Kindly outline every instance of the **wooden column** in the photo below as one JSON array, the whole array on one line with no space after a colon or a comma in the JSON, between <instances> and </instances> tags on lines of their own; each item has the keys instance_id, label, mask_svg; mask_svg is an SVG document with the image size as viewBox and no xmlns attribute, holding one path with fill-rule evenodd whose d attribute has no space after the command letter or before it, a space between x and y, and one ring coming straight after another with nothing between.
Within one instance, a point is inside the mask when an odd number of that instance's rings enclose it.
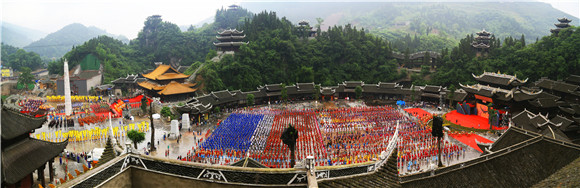
<instances>
[{"instance_id":1,"label":"wooden column","mask_svg":"<svg viewBox=\"0 0 580 188\"><path fill-rule=\"evenodd\" d=\"M45 181L44 174L45 164L42 165L42 166L37 169L38 180L39 179L43 188L44 186L45 188L46 183L45 185Z\"/></svg>"},{"instance_id":2,"label":"wooden column","mask_svg":"<svg viewBox=\"0 0 580 188\"><path fill-rule=\"evenodd\" d=\"M49 161L48 160L49 174L51 184L53 181L54 183L54 167L53 169L54 158L52 159Z\"/></svg>"}]
</instances>

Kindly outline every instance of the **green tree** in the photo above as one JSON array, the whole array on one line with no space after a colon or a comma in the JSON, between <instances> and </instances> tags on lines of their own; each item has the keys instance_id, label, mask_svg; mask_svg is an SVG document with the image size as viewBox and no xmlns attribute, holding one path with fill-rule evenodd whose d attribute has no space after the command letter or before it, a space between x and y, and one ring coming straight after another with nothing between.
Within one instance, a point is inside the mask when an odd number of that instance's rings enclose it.
<instances>
[{"instance_id":1,"label":"green tree","mask_svg":"<svg viewBox=\"0 0 580 188\"><path fill-rule=\"evenodd\" d=\"M361 99L362 95L362 88L361 86L357 86L356 85L355 90L356 99Z\"/></svg>"},{"instance_id":2,"label":"green tree","mask_svg":"<svg viewBox=\"0 0 580 188\"><path fill-rule=\"evenodd\" d=\"M454 96L456 91L455 84L454 86L453 84L449 86L449 90L450 92L448 96L449 104L449 108L453 108L453 106Z\"/></svg>"},{"instance_id":3,"label":"green tree","mask_svg":"<svg viewBox=\"0 0 580 188\"><path fill-rule=\"evenodd\" d=\"M285 84L281 84L281 88L282 86L280 98L285 104L287 102L288 96L287 89Z\"/></svg>"},{"instance_id":4,"label":"green tree","mask_svg":"<svg viewBox=\"0 0 580 188\"><path fill-rule=\"evenodd\" d=\"M171 119L175 119L175 116L171 111L170 107L169 107L166 106L162 108L161 112L160 112L163 117L170 117Z\"/></svg>"},{"instance_id":5,"label":"green tree","mask_svg":"<svg viewBox=\"0 0 580 188\"><path fill-rule=\"evenodd\" d=\"M29 85L34 84L34 77L31 73L31 72L30 68L26 67L21 67L22 73L19 75L17 83L18 85L22 85L24 89L29 89Z\"/></svg>"},{"instance_id":6,"label":"green tree","mask_svg":"<svg viewBox=\"0 0 580 188\"><path fill-rule=\"evenodd\" d=\"M254 97L256 97L252 94L247 94L247 100L246 98L247 102L248 107L249 106L253 106L254 104Z\"/></svg>"},{"instance_id":7,"label":"green tree","mask_svg":"<svg viewBox=\"0 0 580 188\"><path fill-rule=\"evenodd\" d=\"M143 95L143 97L141 101L141 107L140 107L144 115L145 114L147 113L147 97Z\"/></svg>"},{"instance_id":8,"label":"green tree","mask_svg":"<svg viewBox=\"0 0 580 188\"><path fill-rule=\"evenodd\" d=\"M320 93L321 91L320 92L320 88L321 90L320 85L315 85L315 87L313 93L313 97L315 101L318 101L320 97L321 93Z\"/></svg>"},{"instance_id":9,"label":"green tree","mask_svg":"<svg viewBox=\"0 0 580 188\"><path fill-rule=\"evenodd\" d=\"M136 130L131 130L127 132L127 136L134 144L134 148L137 149L137 144L143 142L145 139L145 134L144 132L140 132Z\"/></svg>"}]
</instances>

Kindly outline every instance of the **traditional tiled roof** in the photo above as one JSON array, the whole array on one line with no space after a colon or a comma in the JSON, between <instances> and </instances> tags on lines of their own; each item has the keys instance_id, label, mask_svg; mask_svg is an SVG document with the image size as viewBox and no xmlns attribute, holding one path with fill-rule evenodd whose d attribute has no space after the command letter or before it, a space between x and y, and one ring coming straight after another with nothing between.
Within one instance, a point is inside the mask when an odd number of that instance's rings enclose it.
<instances>
[{"instance_id":1,"label":"traditional tiled roof","mask_svg":"<svg viewBox=\"0 0 580 188\"><path fill-rule=\"evenodd\" d=\"M198 84L196 83L185 82L181 84L185 86L188 87L194 87Z\"/></svg>"},{"instance_id":2,"label":"traditional tiled roof","mask_svg":"<svg viewBox=\"0 0 580 188\"><path fill-rule=\"evenodd\" d=\"M174 81L171 82L165 86L165 88L159 92L158 93L158 94L163 95L172 95L177 94L192 93L196 91L197 91L197 89L193 89L182 84Z\"/></svg>"},{"instance_id":3,"label":"traditional tiled roof","mask_svg":"<svg viewBox=\"0 0 580 188\"><path fill-rule=\"evenodd\" d=\"M324 95L333 95L335 93L335 89L333 88L327 87L323 87L321 90L321 94Z\"/></svg>"},{"instance_id":4,"label":"traditional tiled roof","mask_svg":"<svg viewBox=\"0 0 580 188\"><path fill-rule=\"evenodd\" d=\"M532 115L533 117L533 113L529 112L527 109L523 109L525 110L517 114L512 117L512 121L514 124L514 126L522 128L522 129L535 132L539 130L538 129L536 125L535 127L530 121Z\"/></svg>"},{"instance_id":5,"label":"traditional tiled roof","mask_svg":"<svg viewBox=\"0 0 580 188\"><path fill-rule=\"evenodd\" d=\"M545 129L538 133L549 138L552 138L558 140L569 142L571 142L570 140L560 129L556 128L551 128L551 126L549 126Z\"/></svg>"},{"instance_id":6,"label":"traditional tiled roof","mask_svg":"<svg viewBox=\"0 0 580 188\"><path fill-rule=\"evenodd\" d=\"M296 86L299 92L300 91L313 91L315 89L315 85L312 81L311 83L297 83Z\"/></svg>"},{"instance_id":7,"label":"traditional tiled roof","mask_svg":"<svg viewBox=\"0 0 580 188\"><path fill-rule=\"evenodd\" d=\"M566 82L573 84L580 85L580 75L570 75L566 80Z\"/></svg>"},{"instance_id":8,"label":"traditional tiled roof","mask_svg":"<svg viewBox=\"0 0 580 188\"><path fill-rule=\"evenodd\" d=\"M423 87L422 91L427 92L433 93L437 93L438 94L442 89L442 87L440 86L435 86L427 85Z\"/></svg>"},{"instance_id":9,"label":"traditional tiled roof","mask_svg":"<svg viewBox=\"0 0 580 188\"><path fill-rule=\"evenodd\" d=\"M13 110L8 109L3 105L1 115L1 134L2 140L9 140L28 133L33 130L39 128L47 121L46 117L39 117L37 118L29 116Z\"/></svg>"},{"instance_id":10,"label":"traditional tiled roof","mask_svg":"<svg viewBox=\"0 0 580 188\"><path fill-rule=\"evenodd\" d=\"M467 94L463 89L459 89L455 91L453 98L454 101L464 101L466 96L467 96ZM448 94L450 93L449 91Z\"/></svg>"},{"instance_id":11,"label":"traditional tiled roof","mask_svg":"<svg viewBox=\"0 0 580 188\"><path fill-rule=\"evenodd\" d=\"M282 90L282 84L267 84L269 85L265 85L266 90L269 91L278 91Z\"/></svg>"},{"instance_id":12,"label":"traditional tiled roof","mask_svg":"<svg viewBox=\"0 0 580 188\"><path fill-rule=\"evenodd\" d=\"M165 65L161 64L163 65L159 65L156 69L149 73L145 74L143 74L143 77L153 80L165 80L180 79L187 78L190 76L180 73L169 65Z\"/></svg>"},{"instance_id":13,"label":"traditional tiled roof","mask_svg":"<svg viewBox=\"0 0 580 188\"><path fill-rule=\"evenodd\" d=\"M531 104L538 107L545 108L549 108L556 107L558 106L557 101L549 98L539 98L529 102L531 103Z\"/></svg>"},{"instance_id":14,"label":"traditional tiled roof","mask_svg":"<svg viewBox=\"0 0 580 188\"><path fill-rule=\"evenodd\" d=\"M48 142L35 139L29 137L5 148L2 148L2 180L9 184L13 184L19 181L36 170L40 167L46 164L47 161L50 161L65 149L68 143L68 140L63 142L57 143ZM3 116L3 120L14 116ZM2 127L4 127L4 123L3 121Z\"/></svg>"},{"instance_id":15,"label":"traditional tiled roof","mask_svg":"<svg viewBox=\"0 0 580 188\"><path fill-rule=\"evenodd\" d=\"M242 30L243 31L239 31L236 29L227 29L229 30L225 30L221 32L216 32L220 35L239 35L243 34L244 31Z\"/></svg>"},{"instance_id":16,"label":"traditional tiled roof","mask_svg":"<svg viewBox=\"0 0 580 188\"><path fill-rule=\"evenodd\" d=\"M546 89L553 90L565 93L571 93L579 89L580 87L580 86L566 83L561 81L555 81L545 78L539 79L536 83L537 86Z\"/></svg>"},{"instance_id":17,"label":"traditional tiled roof","mask_svg":"<svg viewBox=\"0 0 580 188\"><path fill-rule=\"evenodd\" d=\"M522 85L526 83L528 79L524 80L520 80L515 76L490 72L484 72L482 75L476 76L472 74L472 75L477 81L482 82L501 85L507 86L508 85L514 86L518 86Z\"/></svg>"},{"instance_id":18,"label":"traditional tiled roof","mask_svg":"<svg viewBox=\"0 0 580 188\"><path fill-rule=\"evenodd\" d=\"M350 88L355 88L357 86L361 86L361 88L364 84L364 82L360 81L344 81L343 84L345 87Z\"/></svg>"},{"instance_id":19,"label":"traditional tiled roof","mask_svg":"<svg viewBox=\"0 0 580 188\"><path fill-rule=\"evenodd\" d=\"M439 94L427 93L422 93L421 96L424 97L436 98L440 98L440 95Z\"/></svg>"},{"instance_id":20,"label":"traditional tiled roof","mask_svg":"<svg viewBox=\"0 0 580 188\"><path fill-rule=\"evenodd\" d=\"M383 82L379 82L378 85L379 88L384 89L390 88L403 87L399 85L400 84L394 83L389 83Z\"/></svg>"},{"instance_id":21,"label":"traditional tiled roof","mask_svg":"<svg viewBox=\"0 0 580 188\"><path fill-rule=\"evenodd\" d=\"M542 91L536 92L529 92L524 90L520 90L513 88L510 90L477 84L473 85L469 85L465 86L460 83L460 85L466 92L484 96L489 97L493 97L500 100L507 101L512 99L516 101L521 101L533 99L537 97Z\"/></svg>"},{"instance_id":22,"label":"traditional tiled roof","mask_svg":"<svg viewBox=\"0 0 580 188\"><path fill-rule=\"evenodd\" d=\"M160 85L158 84L153 82L147 81L142 81L144 82L139 82L138 85L148 90L158 90L156 91L162 90L166 87L162 85Z\"/></svg>"},{"instance_id":23,"label":"traditional tiled roof","mask_svg":"<svg viewBox=\"0 0 580 188\"><path fill-rule=\"evenodd\" d=\"M217 99L224 99L229 98L233 96L234 95L227 90L221 90L223 91L211 92L211 94L212 96Z\"/></svg>"},{"instance_id":24,"label":"traditional tiled roof","mask_svg":"<svg viewBox=\"0 0 580 188\"><path fill-rule=\"evenodd\" d=\"M240 46L244 44L248 44L248 42L221 42L217 43L213 42L214 46L219 47L225 47Z\"/></svg>"}]
</instances>

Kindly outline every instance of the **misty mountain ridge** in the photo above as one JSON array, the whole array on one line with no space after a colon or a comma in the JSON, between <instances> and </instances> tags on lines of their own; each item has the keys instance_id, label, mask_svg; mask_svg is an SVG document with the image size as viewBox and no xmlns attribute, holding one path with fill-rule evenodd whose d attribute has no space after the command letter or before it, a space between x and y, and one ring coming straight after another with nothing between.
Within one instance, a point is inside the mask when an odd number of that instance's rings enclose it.
<instances>
[{"instance_id":1,"label":"misty mountain ridge","mask_svg":"<svg viewBox=\"0 0 580 188\"><path fill-rule=\"evenodd\" d=\"M75 23L68 25L57 31L49 34L45 37L33 42L23 48L28 51L32 51L38 53L41 57L46 58L59 58L71 50L73 46L78 46L91 39L102 35L106 35L117 39L127 44L130 40L126 37L121 35L114 35L106 32L105 30L92 26L87 27L82 24L78 23Z\"/></svg>"},{"instance_id":2,"label":"misty mountain ridge","mask_svg":"<svg viewBox=\"0 0 580 188\"><path fill-rule=\"evenodd\" d=\"M47 33L38 30L32 29L17 25L6 22L2 22L2 34L1 39L2 43L13 46L21 48L33 42L34 41L46 36Z\"/></svg>"}]
</instances>

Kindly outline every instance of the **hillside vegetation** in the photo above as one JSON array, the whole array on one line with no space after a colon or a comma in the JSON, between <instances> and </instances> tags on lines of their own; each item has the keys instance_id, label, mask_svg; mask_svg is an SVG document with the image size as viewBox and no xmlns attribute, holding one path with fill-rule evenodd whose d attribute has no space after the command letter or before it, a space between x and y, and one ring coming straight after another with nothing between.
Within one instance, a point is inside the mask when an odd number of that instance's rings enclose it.
<instances>
[{"instance_id":1,"label":"hillside vegetation","mask_svg":"<svg viewBox=\"0 0 580 188\"><path fill-rule=\"evenodd\" d=\"M225 16L211 24L207 24L200 28L191 27L188 31L182 32L177 25L168 22L155 15L147 18L138 37L127 44L109 37L98 37L75 48L65 55L72 67L77 64L88 53L94 54L105 63L105 81L109 82L114 79L153 68L153 62L162 62L175 65L205 64L198 74L206 92L227 89L234 90L239 89L248 91L265 84L278 83L292 84L299 82L313 82L320 83L324 86L331 86L346 80L360 80L368 83L391 82L410 78L414 85L433 84L447 86L462 83L475 83L470 73L479 74L485 71L499 71L534 80L544 76L557 79L579 72L580 68L580 31L575 27L562 30L558 36L552 35L543 37L536 42L523 35L501 38L494 35L488 56L477 57L471 43L474 39L473 35L467 35L452 47L439 50L442 56L437 68L430 71L428 66L418 74L400 67L407 60L397 60L392 57L397 40L390 41L352 25L334 26L323 32L318 23L313 27L320 32L313 38L307 38L297 25L285 18L281 18L274 12L265 11L254 15L244 9L240 9L243 13L232 13L227 10L219 10L215 16ZM212 44L215 40L216 32L227 28L236 28L245 32L248 45L242 45L236 56L224 55L218 63L208 60L217 55ZM421 46L424 41L421 36L409 36L399 40L414 46ZM62 74L62 60L49 63L49 72Z\"/></svg>"},{"instance_id":2,"label":"hillside vegetation","mask_svg":"<svg viewBox=\"0 0 580 188\"><path fill-rule=\"evenodd\" d=\"M425 3L373 2L347 2L335 3L317 2L307 3L303 2L267 3L262 2L258 3L249 2L241 4L252 11L258 12L264 10L274 11L296 23L303 19L308 20L312 23L316 22L316 18L324 19L322 30L331 27L335 24L342 25L350 24L359 28L363 28L368 32L385 38L393 42L394 50L404 52L408 46L412 52L429 50L438 51L444 48L453 48L465 35L474 33L484 29L493 33L499 38L512 37L518 37L523 34L529 39L536 39L550 34L549 30L556 26L552 25L557 22L555 18L566 17L573 19L572 25L578 25L579 19L553 8L548 3L534 2L459 2ZM402 40L408 35L412 38L418 37L421 43L414 46Z\"/></svg>"}]
</instances>

